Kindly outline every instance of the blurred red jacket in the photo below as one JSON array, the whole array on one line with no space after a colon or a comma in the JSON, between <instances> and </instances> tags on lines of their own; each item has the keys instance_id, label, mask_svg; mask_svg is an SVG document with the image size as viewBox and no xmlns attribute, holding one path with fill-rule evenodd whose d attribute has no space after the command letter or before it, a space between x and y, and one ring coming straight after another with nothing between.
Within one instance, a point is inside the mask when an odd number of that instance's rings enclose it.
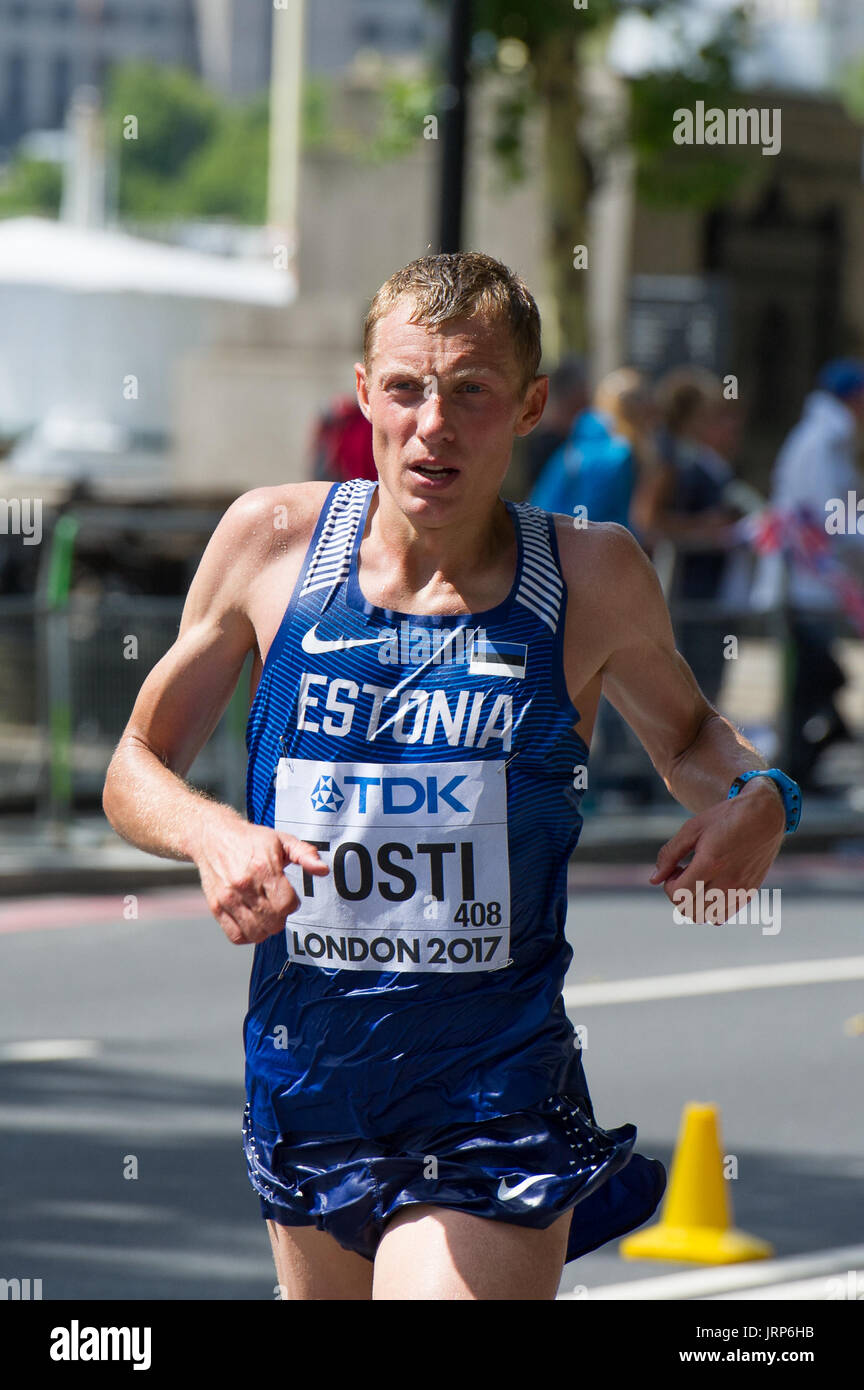
<instances>
[{"instance_id":1,"label":"blurred red jacket","mask_svg":"<svg viewBox=\"0 0 864 1390\"><path fill-rule=\"evenodd\" d=\"M363 414L355 397L343 396L334 400L322 416L316 428L313 444L313 475L316 479L340 482L356 478L377 481L378 476L374 461L372 445L373 435L372 426Z\"/></svg>"}]
</instances>

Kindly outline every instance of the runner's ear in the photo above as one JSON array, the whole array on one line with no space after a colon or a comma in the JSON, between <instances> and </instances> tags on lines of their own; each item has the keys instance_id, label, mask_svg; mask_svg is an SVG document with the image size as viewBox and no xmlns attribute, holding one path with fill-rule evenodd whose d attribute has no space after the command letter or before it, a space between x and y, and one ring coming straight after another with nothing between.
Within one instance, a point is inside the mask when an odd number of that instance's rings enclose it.
<instances>
[{"instance_id":1,"label":"runner's ear","mask_svg":"<svg viewBox=\"0 0 864 1390\"><path fill-rule=\"evenodd\" d=\"M368 386L365 365L358 361L355 365L355 382L358 404L364 416L371 424L371 413L368 400Z\"/></svg>"}]
</instances>

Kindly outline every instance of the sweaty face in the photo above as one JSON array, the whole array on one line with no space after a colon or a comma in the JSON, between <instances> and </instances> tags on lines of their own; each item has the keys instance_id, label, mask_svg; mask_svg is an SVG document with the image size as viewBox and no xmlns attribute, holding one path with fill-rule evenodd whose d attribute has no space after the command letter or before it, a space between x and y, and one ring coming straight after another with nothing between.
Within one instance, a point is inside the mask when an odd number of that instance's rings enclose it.
<instances>
[{"instance_id":1,"label":"sweaty face","mask_svg":"<svg viewBox=\"0 0 864 1390\"><path fill-rule=\"evenodd\" d=\"M547 377L536 378L525 390L508 325L476 317L454 320L431 329L407 322L414 305L407 300L378 322L373 343L373 354L368 373L357 364L358 397L373 426L373 447L381 484L405 515L428 524L445 524L477 507L489 506L496 498L509 465L514 435L526 434L540 417L548 388Z\"/></svg>"}]
</instances>

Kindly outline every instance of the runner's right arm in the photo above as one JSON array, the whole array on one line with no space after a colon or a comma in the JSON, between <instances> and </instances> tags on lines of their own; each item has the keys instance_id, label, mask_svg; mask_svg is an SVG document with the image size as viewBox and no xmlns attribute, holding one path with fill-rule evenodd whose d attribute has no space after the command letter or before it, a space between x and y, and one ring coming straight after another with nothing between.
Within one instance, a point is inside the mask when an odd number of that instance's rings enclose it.
<instances>
[{"instance_id":1,"label":"runner's right arm","mask_svg":"<svg viewBox=\"0 0 864 1390\"><path fill-rule=\"evenodd\" d=\"M252 582L266 564L273 544L273 489L262 488L243 495L228 509L211 537L188 593L176 642L147 676L108 768L103 794L103 809L114 829L128 841L153 854L197 863L207 904L230 940L237 944L259 941L282 928L286 914L297 907L299 900L282 872L286 862L298 862L314 873L328 872L315 849L291 836L249 822L234 809L193 789L183 778L216 727L234 691L248 653L258 642L247 604Z\"/></svg>"}]
</instances>

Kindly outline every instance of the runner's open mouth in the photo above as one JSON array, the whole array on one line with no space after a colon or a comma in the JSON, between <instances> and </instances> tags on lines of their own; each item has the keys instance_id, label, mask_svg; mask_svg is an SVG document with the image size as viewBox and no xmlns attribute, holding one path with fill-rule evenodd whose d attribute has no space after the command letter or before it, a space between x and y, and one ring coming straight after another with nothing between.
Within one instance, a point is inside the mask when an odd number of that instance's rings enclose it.
<instances>
[{"instance_id":1,"label":"runner's open mouth","mask_svg":"<svg viewBox=\"0 0 864 1390\"><path fill-rule=\"evenodd\" d=\"M458 472L458 469L445 465L440 464L422 463L417 462L411 465L411 471L419 472L424 476L433 478L449 476Z\"/></svg>"}]
</instances>

